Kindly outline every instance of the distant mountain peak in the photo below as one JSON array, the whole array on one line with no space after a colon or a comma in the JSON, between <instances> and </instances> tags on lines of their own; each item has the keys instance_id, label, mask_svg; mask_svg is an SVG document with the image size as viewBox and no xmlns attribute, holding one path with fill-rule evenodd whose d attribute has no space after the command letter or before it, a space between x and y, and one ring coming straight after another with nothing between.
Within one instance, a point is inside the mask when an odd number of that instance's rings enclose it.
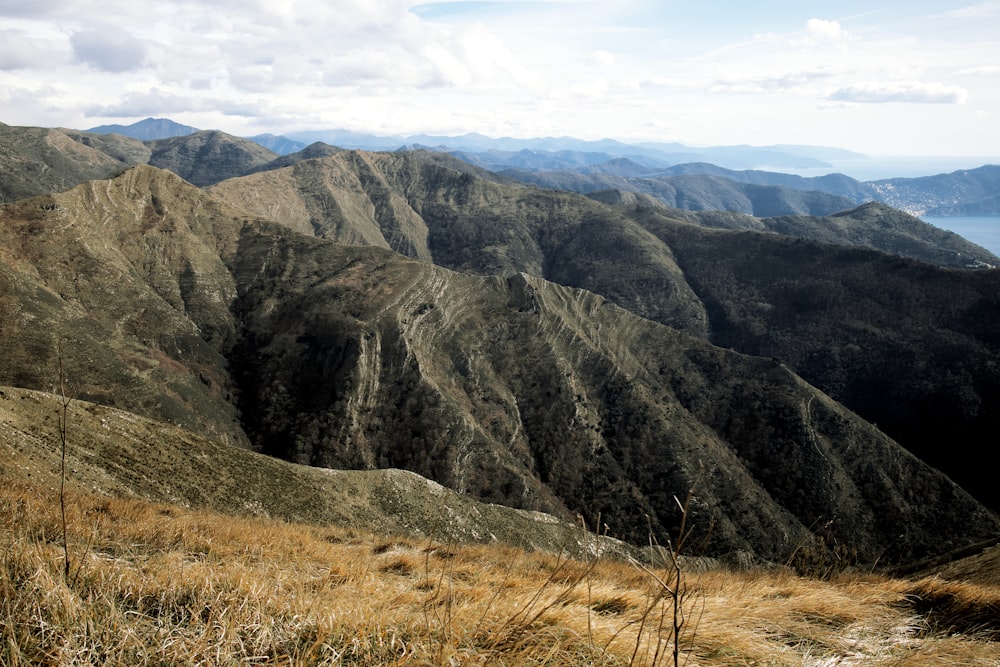
<instances>
[{"instance_id":1,"label":"distant mountain peak","mask_svg":"<svg viewBox=\"0 0 1000 667\"><path fill-rule=\"evenodd\" d=\"M129 125L121 125L115 124L98 126L85 131L100 134L118 134L143 141L170 138L189 135L198 132L198 128L180 124L168 119L150 117Z\"/></svg>"}]
</instances>

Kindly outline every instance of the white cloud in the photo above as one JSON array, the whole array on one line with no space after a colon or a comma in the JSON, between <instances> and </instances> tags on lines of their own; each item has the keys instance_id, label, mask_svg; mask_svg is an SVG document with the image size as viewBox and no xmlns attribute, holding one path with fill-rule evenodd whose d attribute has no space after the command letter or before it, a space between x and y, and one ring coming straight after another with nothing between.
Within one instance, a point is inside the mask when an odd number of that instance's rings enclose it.
<instances>
[{"instance_id":1,"label":"white cloud","mask_svg":"<svg viewBox=\"0 0 1000 667\"><path fill-rule=\"evenodd\" d=\"M752 76L736 78L725 78L716 80L708 88L715 92L750 93L754 94L769 93L797 93L806 92L812 89L813 84L824 82L834 76L831 72L822 70L788 72L777 75Z\"/></svg>"},{"instance_id":2,"label":"white cloud","mask_svg":"<svg viewBox=\"0 0 1000 667\"><path fill-rule=\"evenodd\" d=\"M85 110L86 117L141 117L175 113L216 110L223 105L223 101L199 95L181 95L154 87L145 91L128 91L118 101L107 104L90 104Z\"/></svg>"},{"instance_id":3,"label":"white cloud","mask_svg":"<svg viewBox=\"0 0 1000 667\"><path fill-rule=\"evenodd\" d=\"M958 75L979 76L994 76L1000 74L1000 65L988 65L986 66L981 66L962 69L956 72Z\"/></svg>"},{"instance_id":4,"label":"white cloud","mask_svg":"<svg viewBox=\"0 0 1000 667\"><path fill-rule=\"evenodd\" d=\"M101 26L82 30L71 35L70 42L78 60L99 70L112 73L119 73L137 70L144 66L146 55L145 44L128 32L116 26Z\"/></svg>"},{"instance_id":5,"label":"white cloud","mask_svg":"<svg viewBox=\"0 0 1000 667\"><path fill-rule=\"evenodd\" d=\"M868 82L844 87L830 94L827 99L840 102L873 103L888 103L893 102L927 104L965 104L968 100L968 91L958 86L949 86L939 83L907 82Z\"/></svg>"},{"instance_id":6,"label":"white cloud","mask_svg":"<svg viewBox=\"0 0 1000 667\"><path fill-rule=\"evenodd\" d=\"M128 93L118 102L102 105L89 105L85 111L86 117L115 117L150 116L173 113L189 109L190 101L183 98L164 94L157 90L144 93Z\"/></svg>"},{"instance_id":7,"label":"white cloud","mask_svg":"<svg viewBox=\"0 0 1000 667\"><path fill-rule=\"evenodd\" d=\"M813 38L829 41L836 41L846 37L847 33L843 29L839 22L812 18L807 21L806 26L806 34Z\"/></svg>"}]
</instances>

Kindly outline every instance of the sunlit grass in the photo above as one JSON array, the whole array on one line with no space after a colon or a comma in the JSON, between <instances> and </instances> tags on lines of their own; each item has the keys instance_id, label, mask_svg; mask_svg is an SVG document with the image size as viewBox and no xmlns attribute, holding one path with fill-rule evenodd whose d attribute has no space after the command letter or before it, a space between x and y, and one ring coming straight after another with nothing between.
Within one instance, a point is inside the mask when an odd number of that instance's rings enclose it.
<instances>
[{"instance_id":1,"label":"sunlit grass","mask_svg":"<svg viewBox=\"0 0 1000 667\"><path fill-rule=\"evenodd\" d=\"M48 488L9 482L0 492L0 664L111 665L167 664L372 665L672 665L669 598L652 574L632 564L600 558L583 561L500 546L468 546L200 512L167 505L78 494L68 496L71 579L64 579L58 497ZM1000 590L935 580L905 581L864 575L819 582L784 572L759 573L711 571L685 574L692 596L686 610L689 621L681 636L681 659L692 665L997 665ZM667 572L651 571L666 582Z\"/></svg>"}]
</instances>

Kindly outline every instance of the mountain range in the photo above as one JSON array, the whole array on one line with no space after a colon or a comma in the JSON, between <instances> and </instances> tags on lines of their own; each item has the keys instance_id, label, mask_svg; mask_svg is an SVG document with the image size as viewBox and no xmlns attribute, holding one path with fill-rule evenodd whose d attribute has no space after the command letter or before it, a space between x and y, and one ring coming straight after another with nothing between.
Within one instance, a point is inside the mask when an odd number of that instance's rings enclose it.
<instances>
[{"instance_id":1,"label":"mountain range","mask_svg":"<svg viewBox=\"0 0 1000 667\"><path fill-rule=\"evenodd\" d=\"M869 201L881 202L918 216L1000 215L997 191L1000 186L1000 166L995 165L918 178L894 178L863 182L838 173L813 178L781 173L776 170L831 167L825 160L864 159L863 155L837 148L783 145L763 147L741 146L694 148L678 144L627 144L611 140L585 141L565 137L536 139L494 139L480 135L384 137L333 130L295 133L290 137L266 134L250 137L251 141L282 155L298 153L314 142L361 150L428 150L445 152L482 168L545 187L588 193L612 188L653 195L670 206L696 210L733 210L760 217L789 214L823 215L848 208L846 200L859 204ZM88 133L113 133L141 140L167 139L194 134L198 130L166 119L148 118L128 126L110 125L91 128ZM773 194L770 185L798 192Z\"/></svg>"},{"instance_id":2,"label":"mountain range","mask_svg":"<svg viewBox=\"0 0 1000 667\"><path fill-rule=\"evenodd\" d=\"M862 182L840 174L812 177L757 170L736 171L705 163L680 164L661 170L649 170L624 158L595 165L570 169L532 170L501 165L498 173L520 181L544 187L587 193L611 188L650 195L672 206L697 210L733 210L759 216L777 215L773 207L777 204L798 213L820 214L838 211L851 205L874 201L887 204L915 215L945 216L956 215L1000 215L997 198L1000 187L1000 165L987 165L974 169L917 178L896 178ZM761 196L760 191L770 194L770 199ZM692 190L700 194L694 197L689 194Z\"/></svg>"},{"instance_id":3,"label":"mountain range","mask_svg":"<svg viewBox=\"0 0 1000 667\"><path fill-rule=\"evenodd\" d=\"M694 489L697 501L688 513L707 554L745 553L784 562L801 543L850 545L863 561L909 562L1000 533L1000 499L985 465L1000 424L1000 271L953 268L1000 263L986 251L882 204L870 203L830 216L755 218L737 213L680 211L650 196L614 189L585 196L524 185L436 151L372 153L316 145L302 155L281 157L251 142L211 132L145 142L107 135L4 126L8 156L80 178L81 165L113 172L63 191L19 199L0 210L0 335L6 352L0 384L46 390L63 365L76 397L191 430L225 444L320 468L406 468L477 499L608 525L609 533L637 543L676 532L683 518L674 499ZM19 175L5 191L16 192L30 180Z\"/></svg>"}]
</instances>

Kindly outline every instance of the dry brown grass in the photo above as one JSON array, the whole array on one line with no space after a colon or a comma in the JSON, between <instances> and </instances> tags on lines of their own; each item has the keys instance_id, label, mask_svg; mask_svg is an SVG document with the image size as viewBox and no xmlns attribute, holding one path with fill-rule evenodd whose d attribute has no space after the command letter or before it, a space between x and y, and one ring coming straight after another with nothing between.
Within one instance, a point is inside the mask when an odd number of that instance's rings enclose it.
<instances>
[{"instance_id":1,"label":"dry brown grass","mask_svg":"<svg viewBox=\"0 0 1000 667\"><path fill-rule=\"evenodd\" d=\"M0 492L0 665L238 665L670 665L669 601L651 575L631 564L598 558L582 561L498 546L464 546L193 511L174 506L72 493L67 499L71 565L70 581L64 580L58 493L49 487L10 482ZM688 627L681 639L682 657L690 665L997 665L1000 590L928 579L917 582L866 576L819 582L785 573L741 573L716 571L687 574L693 595Z\"/></svg>"}]
</instances>

